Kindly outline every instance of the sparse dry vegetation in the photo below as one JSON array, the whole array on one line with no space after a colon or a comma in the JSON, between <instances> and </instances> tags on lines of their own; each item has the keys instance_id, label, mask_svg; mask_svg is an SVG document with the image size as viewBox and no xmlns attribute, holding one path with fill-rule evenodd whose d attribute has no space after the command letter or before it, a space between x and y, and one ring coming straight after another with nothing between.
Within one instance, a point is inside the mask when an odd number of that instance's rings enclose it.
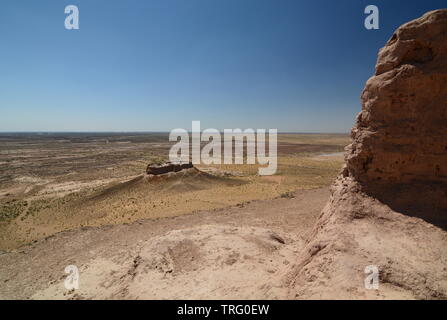
<instances>
[{"instance_id":1,"label":"sparse dry vegetation","mask_svg":"<svg viewBox=\"0 0 447 320\"><path fill-rule=\"evenodd\" d=\"M148 163L154 163L166 160L170 146L166 134L96 134L0 135L0 206L0 249L10 249L53 234L60 231L80 227L127 223L141 219L150 218L170 217L202 210L211 210L231 206L258 199L269 199L291 195L295 190L316 188L329 185L341 169L343 147L349 143L348 135L284 134L278 136L278 170L275 176L258 176L257 165L222 165L198 166L206 175L185 175L168 178L163 183L155 181L150 182L134 179L143 174Z\"/></svg>"}]
</instances>

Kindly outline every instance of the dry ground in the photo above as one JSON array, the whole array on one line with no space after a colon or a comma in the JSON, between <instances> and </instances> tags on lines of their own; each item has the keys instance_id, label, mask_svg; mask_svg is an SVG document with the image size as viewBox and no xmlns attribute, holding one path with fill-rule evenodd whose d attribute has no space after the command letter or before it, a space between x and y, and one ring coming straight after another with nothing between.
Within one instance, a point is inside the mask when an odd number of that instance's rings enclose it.
<instances>
[{"instance_id":1,"label":"dry ground","mask_svg":"<svg viewBox=\"0 0 447 320\"><path fill-rule=\"evenodd\" d=\"M200 167L153 178L142 174L147 162L163 158L169 148L162 135L109 136L99 138L95 135L91 137L48 138L4 137L0 152L2 164L0 191L1 215L0 229L1 247L6 252L0 252L0 299L304 299L391 299L445 299L445 232L418 219L391 212L383 216L356 216L352 222L345 218L327 224L329 231L317 237L325 220L337 217L319 215L329 196L328 189L343 163L341 150L348 141L347 135L283 135L279 137L279 167L276 175L265 177L257 176L257 167L248 165ZM380 268L380 290L366 290L364 286L364 267L372 263ZM69 292L64 286L67 265L76 265L80 272L80 288ZM383 204L366 201L362 213Z\"/></svg>"},{"instance_id":2,"label":"dry ground","mask_svg":"<svg viewBox=\"0 0 447 320\"><path fill-rule=\"evenodd\" d=\"M135 185L132 181L140 176L149 162L166 159L170 145L165 134L84 134L1 134L0 140L0 250L8 250L52 235L58 232L88 226L96 226L127 223L147 218L171 217L203 210L213 210L259 199L271 199L282 196L287 197L289 193L298 190L318 188L330 185L342 165L342 150L349 141L348 135L314 135L292 134L280 135L278 141L279 164L277 174L269 177L257 176L257 165L199 166L199 169L212 175L214 179L204 179L202 175L191 174L156 183L152 182Z\"/></svg>"},{"instance_id":3,"label":"dry ground","mask_svg":"<svg viewBox=\"0 0 447 320\"><path fill-rule=\"evenodd\" d=\"M329 194L327 188L298 191L283 198L255 201L227 208L153 220L148 219L114 226L90 227L63 232L12 252L0 255L0 299L224 299L279 299L288 297L288 286L282 279L292 267ZM66 275L63 271L67 265L76 265L80 272L79 290L67 291L64 286Z\"/></svg>"}]
</instances>

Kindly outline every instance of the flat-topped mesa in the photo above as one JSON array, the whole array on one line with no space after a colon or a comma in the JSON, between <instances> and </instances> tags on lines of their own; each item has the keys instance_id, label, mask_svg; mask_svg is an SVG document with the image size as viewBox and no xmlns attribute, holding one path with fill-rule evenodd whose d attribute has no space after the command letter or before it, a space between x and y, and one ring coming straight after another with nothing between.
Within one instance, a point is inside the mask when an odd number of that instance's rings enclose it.
<instances>
[{"instance_id":1,"label":"flat-topped mesa","mask_svg":"<svg viewBox=\"0 0 447 320\"><path fill-rule=\"evenodd\" d=\"M146 173L152 175L159 175L168 173L173 172L177 172L186 169L192 168L194 167L192 163L190 162L177 163L165 162L167 163L157 164L149 164L146 169Z\"/></svg>"},{"instance_id":2,"label":"flat-topped mesa","mask_svg":"<svg viewBox=\"0 0 447 320\"><path fill-rule=\"evenodd\" d=\"M369 79L362 94L362 110L352 131L353 142L347 149L345 176L351 176L361 184L364 191L374 196L397 211L417 216L443 224L447 223L447 9L428 12L420 18L402 25L379 53L375 76Z\"/></svg>"}]
</instances>

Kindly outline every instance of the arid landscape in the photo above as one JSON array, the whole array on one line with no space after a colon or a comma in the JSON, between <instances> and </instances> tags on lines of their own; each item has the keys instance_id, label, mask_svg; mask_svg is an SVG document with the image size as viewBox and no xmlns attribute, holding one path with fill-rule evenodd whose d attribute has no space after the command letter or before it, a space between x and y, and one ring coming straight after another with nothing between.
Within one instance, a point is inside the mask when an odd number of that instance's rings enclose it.
<instances>
[{"instance_id":1,"label":"arid landscape","mask_svg":"<svg viewBox=\"0 0 447 320\"><path fill-rule=\"evenodd\" d=\"M148 218L153 219L233 206L254 200L288 197L290 192L329 186L341 168L344 148L349 142L348 135L322 135L286 134L279 137L279 166L276 176L262 176L257 175L257 165L223 165L199 166L195 169L166 176L149 179L144 176L146 164L166 159L171 145L166 134L32 134L14 135L2 134L1 138L1 187L0 191L1 215L0 250L13 249L36 240L45 238L61 231L82 227L126 223Z\"/></svg>"},{"instance_id":2,"label":"arid landscape","mask_svg":"<svg viewBox=\"0 0 447 320\"><path fill-rule=\"evenodd\" d=\"M165 134L79 134L11 135L3 134L2 139L2 190L1 249L12 252L1 255L0 280L3 284L0 296L4 298L219 298L286 298L287 286L279 286L274 283L288 268L318 216L329 194L328 188L340 170L343 162L343 151L349 140L349 135L295 134L280 135L278 140L279 168L275 176L258 176L256 165L218 165L204 166L154 177L145 176L146 164L166 159L170 145ZM67 293L60 279L66 278L63 269L72 263L91 272L104 274L105 278L88 280L87 273L80 292ZM149 262L135 292L128 293L128 283L111 279L103 286L108 273L127 274L130 268L148 253ZM26 267L20 273L19 261L23 254L32 259L39 271ZM190 278L190 272L199 270L202 278ZM190 292L198 281L204 282L199 291ZM259 293L259 272L265 273ZM98 259L98 269L90 265L92 258ZM124 250L116 251L116 240ZM228 287L228 281L235 281L233 289ZM239 281L247 289L239 288ZM149 282L153 289L147 291ZM155 282L161 287L153 288Z\"/></svg>"},{"instance_id":3,"label":"arid landscape","mask_svg":"<svg viewBox=\"0 0 447 320\"><path fill-rule=\"evenodd\" d=\"M259 175L257 164L196 165L189 161L177 162L167 158L172 145L165 133L0 133L0 299L360 299L400 299L447 300L447 9L431 11L398 27L378 54L374 73L366 83L361 94L361 111L355 120L350 134L318 134L282 133L278 135L277 153L278 167L274 175ZM78 288L66 288L67 269L74 266L79 271Z\"/></svg>"}]
</instances>

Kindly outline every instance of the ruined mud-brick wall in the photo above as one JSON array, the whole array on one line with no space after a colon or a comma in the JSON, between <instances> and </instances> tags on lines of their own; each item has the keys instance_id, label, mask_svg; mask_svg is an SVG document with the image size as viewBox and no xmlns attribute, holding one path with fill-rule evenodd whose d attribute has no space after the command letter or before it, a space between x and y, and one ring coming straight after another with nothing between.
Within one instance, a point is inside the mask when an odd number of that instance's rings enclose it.
<instances>
[{"instance_id":1,"label":"ruined mud-brick wall","mask_svg":"<svg viewBox=\"0 0 447 320\"><path fill-rule=\"evenodd\" d=\"M176 163L166 162L168 163L156 164L149 164L146 169L146 173L152 175L159 175L168 173L173 172L177 172L185 169L189 169L194 167L192 163Z\"/></svg>"}]
</instances>

